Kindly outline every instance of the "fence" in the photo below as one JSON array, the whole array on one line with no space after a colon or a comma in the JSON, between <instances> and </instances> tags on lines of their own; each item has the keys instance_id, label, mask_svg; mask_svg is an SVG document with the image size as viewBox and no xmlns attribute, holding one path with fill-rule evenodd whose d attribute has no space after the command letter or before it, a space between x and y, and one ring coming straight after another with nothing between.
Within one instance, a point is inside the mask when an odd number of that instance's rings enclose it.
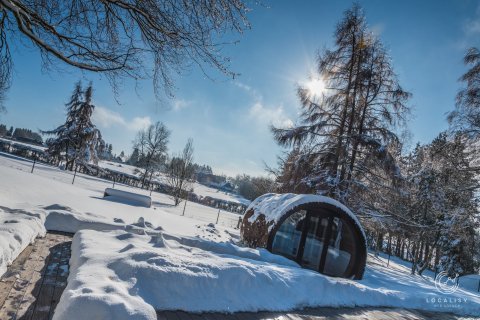
<instances>
[{"instance_id":1,"label":"fence","mask_svg":"<svg viewBox=\"0 0 480 320\"><path fill-rule=\"evenodd\" d=\"M137 193L148 195L152 194L152 200L156 201L158 206L158 202L165 203L165 198L169 196L155 190L152 191L114 181L91 175L88 175L79 171L71 171L63 170L47 163L29 159L16 155L0 152L0 157L14 161L16 165L15 168L19 170L68 184L83 185L90 188L92 184L96 184L96 188L101 192L107 187L124 188L129 189ZM226 211L222 208L214 208L198 202L192 202L189 196L189 201L180 203L177 207L162 208L166 212L177 215L182 215L186 217L209 223L217 224L233 228L238 228L242 215Z\"/></svg>"},{"instance_id":2,"label":"fence","mask_svg":"<svg viewBox=\"0 0 480 320\"><path fill-rule=\"evenodd\" d=\"M236 214L219 209L215 212L210 211L200 212L194 208L189 207L189 202L184 202L179 205L182 206L186 206L185 210L178 214L186 217L205 222L224 226L236 229L239 229L241 221L243 215Z\"/></svg>"},{"instance_id":3,"label":"fence","mask_svg":"<svg viewBox=\"0 0 480 320\"><path fill-rule=\"evenodd\" d=\"M160 193L169 194L173 193L169 185L153 179L151 174L149 180L137 176L116 171L90 164L79 164L75 166L73 181L77 172L83 173L87 175L110 181L115 185L115 183L123 184L132 187L155 191ZM50 166L55 167L59 164L52 160L45 152L43 147L36 146L14 141L4 139L0 139L0 152L4 152L26 159L34 161L30 170L33 172L37 161ZM204 197L199 196L194 193L185 191L181 197L190 201L200 203L204 205L240 214L244 212L247 206L243 204L233 202L214 198L208 196Z\"/></svg>"}]
</instances>

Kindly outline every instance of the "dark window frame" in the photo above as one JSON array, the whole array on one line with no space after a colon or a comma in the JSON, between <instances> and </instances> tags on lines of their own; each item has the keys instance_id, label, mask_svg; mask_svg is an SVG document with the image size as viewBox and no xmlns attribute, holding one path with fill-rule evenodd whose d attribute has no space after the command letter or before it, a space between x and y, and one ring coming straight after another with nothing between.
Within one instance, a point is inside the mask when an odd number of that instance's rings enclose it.
<instances>
[{"instance_id":1,"label":"dark window frame","mask_svg":"<svg viewBox=\"0 0 480 320\"><path fill-rule=\"evenodd\" d=\"M282 217L271 231L268 238L267 249L272 252L272 247L275 236L278 230L288 217L301 210L306 210L305 221L303 225L301 238L299 244L295 261L301 265L309 226L311 222L310 218L314 216L328 219L328 223L325 236L325 239L320 257L319 267L317 271L323 274L329 245L332 238L332 230L334 217L338 217L342 222L346 224L353 234L354 248L348 265L344 273L341 277L346 278L361 279L365 270L367 251L364 237L361 228L350 215L345 212L340 208L331 204L318 202L313 202L304 204L291 209Z\"/></svg>"}]
</instances>

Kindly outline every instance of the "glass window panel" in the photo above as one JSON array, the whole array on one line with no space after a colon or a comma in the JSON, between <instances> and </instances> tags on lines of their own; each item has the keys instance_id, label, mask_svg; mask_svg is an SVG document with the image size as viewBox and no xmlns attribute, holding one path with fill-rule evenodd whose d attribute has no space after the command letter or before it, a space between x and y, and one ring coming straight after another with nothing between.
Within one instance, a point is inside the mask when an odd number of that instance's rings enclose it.
<instances>
[{"instance_id":1,"label":"glass window panel","mask_svg":"<svg viewBox=\"0 0 480 320\"><path fill-rule=\"evenodd\" d=\"M287 218L282 224L279 228L275 235L272 246L272 252L275 253L280 254L294 260L296 259L302 232L306 217L306 210L301 210L294 213Z\"/></svg>"},{"instance_id":2,"label":"glass window panel","mask_svg":"<svg viewBox=\"0 0 480 320\"><path fill-rule=\"evenodd\" d=\"M321 255L323 248L327 231L328 223L328 218L316 216L310 216L309 223L305 243L303 255L301 263L304 267L318 271L320 260Z\"/></svg>"},{"instance_id":3,"label":"glass window panel","mask_svg":"<svg viewBox=\"0 0 480 320\"><path fill-rule=\"evenodd\" d=\"M343 276L350 262L352 256L355 249L355 245L353 233L350 227L339 218L335 217L333 220L332 235L330 239L323 272L324 273L331 276Z\"/></svg>"}]
</instances>

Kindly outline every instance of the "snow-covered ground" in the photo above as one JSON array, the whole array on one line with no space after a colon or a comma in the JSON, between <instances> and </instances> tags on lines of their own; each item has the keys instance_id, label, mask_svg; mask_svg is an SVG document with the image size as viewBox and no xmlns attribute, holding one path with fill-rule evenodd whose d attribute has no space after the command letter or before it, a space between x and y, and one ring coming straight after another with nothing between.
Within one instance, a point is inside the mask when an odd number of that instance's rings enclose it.
<instances>
[{"instance_id":1,"label":"snow-covered ground","mask_svg":"<svg viewBox=\"0 0 480 320\"><path fill-rule=\"evenodd\" d=\"M208 187L199 183L192 183L193 192L199 196L204 197L211 197L216 199L228 201L245 205L249 205L250 201L236 194L226 192L213 188ZM140 169L137 167L126 164L122 164L109 161L99 161L99 166L105 168L127 174L139 176L143 169ZM166 183L166 179L164 175L160 173L154 179L160 182Z\"/></svg>"},{"instance_id":2,"label":"snow-covered ground","mask_svg":"<svg viewBox=\"0 0 480 320\"><path fill-rule=\"evenodd\" d=\"M476 316L480 314L480 296L476 292L459 289L454 294L444 295L436 290L431 274L427 271L425 277L410 276L408 263L393 258L388 267L385 257L369 257L364 279L359 281L328 277L299 267L293 262L263 250L246 249L236 245L239 231L188 217L190 211L194 217L205 217L205 221L216 216L217 210L197 204L188 203L186 216L180 216L184 206L174 207L168 196L154 193L152 209L102 199L103 190L112 184L93 177L79 175L72 186L72 174L40 164L31 175L29 161L0 155L0 203L3 212L20 217L23 212L44 215L46 229L74 232L80 230L74 237L72 248L71 271L67 286L55 313L55 319L101 318L106 319L155 319L155 310L178 309L197 312L204 311L224 311L285 310L321 306L370 306L399 307L450 312ZM119 186L129 191L149 193L136 189Z\"/></svg>"},{"instance_id":3,"label":"snow-covered ground","mask_svg":"<svg viewBox=\"0 0 480 320\"><path fill-rule=\"evenodd\" d=\"M32 164L30 161L0 152L0 204L12 208L28 209L33 208L37 209L55 205L64 208L64 210L53 210L47 209L47 213L55 211L65 216L69 214L89 221L93 220L104 223L113 223L115 219L121 219L127 224L135 223L141 216L154 224L166 227L172 224L176 226L177 230L183 231L190 236L199 222L215 223L220 210L196 203L188 202L185 209L185 217L174 217L173 215L182 215L184 207L184 202L175 207L171 198L167 195L155 192L152 193L152 208L145 208L107 200L103 198L105 188L113 186L111 182L86 175L78 174L72 186L73 173L49 166L37 163L33 174L30 173ZM218 223L225 226L235 227L238 223L239 215L221 210ZM149 191L122 185L116 184L115 188L145 195L150 195ZM47 226L50 221L47 215ZM183 226L179 230L178 225ZM70 232L76 231L71 228ZM190 219L194 217L197 221Z\"/></svg>"},{"instance_id":4,"label":"snow-covered ground","mask_svg":"<svg viewBox=\"0 0 480 320\"><path fill-rule=\"evenodd\" d=\"M474 293L461 290L449 296L445 296L436 291L431 277L410 276L407 268L392 261L387 269L385 259L371 256L364 279L360 281L328 277L299 267L296 263L262 249L257 250L238 247L230 242L221 243L190 237L178 237L159 231L155 234L140 235L119 230L108 232L84 230L75 235L72 248L71 271L67 287L55 312L55 319L75 319L76 315L87 310L103 319L156 319L155 310L183 310L193 312L213 311L224 312L271 310L280 311L319 306L342 307L368 306L379 307L396 307L451 312L475 316L480 314L480 297ZM445 303L432 302L440 298L449 300Z\"/></svg>"},{"instance_id":5,"label":"snow-covered ground","mask_svg":"<svg viewBox=\"0 0 480 320\"><path fill-rule=\"evenodd\" d=\"M34 212L30 212L22 210L17 210L2 206L2 202L0 200L0 277L6 272L7 268L24 249L38 237L44 237L46 231L44 225L45 214L40 211Z\"/></svg>"}]
</instances>

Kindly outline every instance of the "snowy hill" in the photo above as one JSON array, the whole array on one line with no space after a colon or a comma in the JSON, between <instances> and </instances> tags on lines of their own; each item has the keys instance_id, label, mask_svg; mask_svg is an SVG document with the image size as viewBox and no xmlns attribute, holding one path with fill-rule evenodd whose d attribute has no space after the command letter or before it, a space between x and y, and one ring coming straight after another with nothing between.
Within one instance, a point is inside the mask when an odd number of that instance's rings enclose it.
<instances>
[{"instance_id":1,"label":"snowy hill","mask_svg":"<svg viewBox=\"0 0 480 320\"><path fill-rule=\"evenodd\" d=\"M194 182L192 186L193 188L193 192L199 196L204 197L210 197L216 199L223 200L248 206L250 203L250 201L238 195L231 193L224 192L201 184L196 182ZM98 162L100 167L130 175L140 176L144 170L140 168L126 164L102 160ZM153 179L161 183L166 183L166 177L161 172L153 178Z\"/></svg>"}]
</instances>

